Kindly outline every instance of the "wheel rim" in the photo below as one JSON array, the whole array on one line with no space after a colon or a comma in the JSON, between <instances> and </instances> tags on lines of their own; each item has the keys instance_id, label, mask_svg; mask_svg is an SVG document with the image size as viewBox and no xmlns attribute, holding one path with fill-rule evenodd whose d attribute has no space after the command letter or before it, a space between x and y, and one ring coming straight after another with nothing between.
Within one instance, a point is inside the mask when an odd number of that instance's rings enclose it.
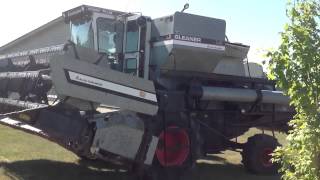
<instances>
[{"instance_id":1,"label":"wheel rim","mask_svg":"<svg viewBox=\"0 0 320 180\"><path fill-rule=\"evenodd\" d=\"M188 134L186 130L178 127L172 126L173 127L169 127L164 131L162 131L159 137L159 141L156 153L157 158L161 165L166 167L171 166L179 166L183 164L187 158L189 154L190 150L190 142Z\"/></svg>"},{"instance_id":2,"label":"wheel rim","mask_svg":"<svg viewBox=\"0 0 320 180\"><path fill-rule=\"evenodd\" d=\"M272 157L273 149L271 148L267 148L263 149L261 156L261 159L260 159L263 166L266 167L272 167L273 165L272 160L271 162Z\"/></svg>"}]
</instances>

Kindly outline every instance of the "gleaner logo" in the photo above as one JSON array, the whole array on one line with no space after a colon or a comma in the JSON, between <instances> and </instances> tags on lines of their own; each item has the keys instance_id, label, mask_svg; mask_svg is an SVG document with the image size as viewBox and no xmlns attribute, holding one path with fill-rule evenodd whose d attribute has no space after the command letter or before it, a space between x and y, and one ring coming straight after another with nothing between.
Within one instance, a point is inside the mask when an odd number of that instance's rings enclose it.
<instances>
[{"instance_id":1,"label":"gleaner logo","mask_svg":"<svg viewBox=\"0 0 320 180\"><path fill-rule=\"evenodd\" d=\"M187 36L183 35L176 34L175 36L174 34L174 39L178 40L189 41L194 42L201 43L202 39L198 37Z\"/></svg>"}]
</instances>

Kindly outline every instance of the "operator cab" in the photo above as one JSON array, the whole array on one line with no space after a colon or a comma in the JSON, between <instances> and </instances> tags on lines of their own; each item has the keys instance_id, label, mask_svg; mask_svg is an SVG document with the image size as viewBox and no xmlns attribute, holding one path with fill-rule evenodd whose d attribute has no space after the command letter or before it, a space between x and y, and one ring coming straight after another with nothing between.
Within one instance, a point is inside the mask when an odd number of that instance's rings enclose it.
<instances>
[{"instance_id":1,"label":"operator cab","mask_svg":"<svg viewBox=\"0 0 320 180\"><path fill-rule=\"evenodd\" d=\"M70 40L79 46L91 49L93 49L106 56L108 61L109 67L115 70L131 74L143 78L148 79L149 43L151 34L146 31L149 31L151 26L150 18L135 14L128 13L89 6L83 5L65 12L63 13L66 23L70 23Z\"/></svg>"}]
</instances>

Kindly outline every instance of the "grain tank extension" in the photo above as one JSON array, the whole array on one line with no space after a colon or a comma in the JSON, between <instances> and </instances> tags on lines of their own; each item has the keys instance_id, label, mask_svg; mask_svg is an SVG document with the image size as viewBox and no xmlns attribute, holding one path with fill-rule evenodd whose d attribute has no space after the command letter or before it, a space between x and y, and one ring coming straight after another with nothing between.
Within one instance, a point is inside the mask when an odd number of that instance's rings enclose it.
<instances>
[{"instance_id":1,"label":"grain tank extension","mask_svg":"<svg viewBox=\"0 0 320 180\"><path fill-rule=\"evenodd\" d=\"M154 20L152 32L152 38L154 41L152 52L152 57L151 64L153 65L160 66L160 70L190 71L236 75L240 76L244 75L243 64L243 60L248 53L249 47L244 45L229 43L225 41L226 22L223 20L177 12L174 15L156 19Z\"/></svg>"}]
</instances>

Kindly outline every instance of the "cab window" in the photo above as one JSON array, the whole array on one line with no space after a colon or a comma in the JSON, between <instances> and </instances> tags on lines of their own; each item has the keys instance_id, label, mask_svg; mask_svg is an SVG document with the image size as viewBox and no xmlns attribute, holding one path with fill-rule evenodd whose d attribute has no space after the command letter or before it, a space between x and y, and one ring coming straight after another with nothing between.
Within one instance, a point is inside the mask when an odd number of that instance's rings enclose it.
<instances>
[{"instance_id":1,"label":"cab window","mask_svg":"<svg viewBox=\"0 0 320 180\"><path fill-rule=\"evenodd\" d=\"M113 20L105 18L98 18L97 21L97 30L98 44L98 48L99 52L107 53L108 54L112 54L118 52L119 47L119 43L122 41L119 39L121 36L118 29L118 24Z\"/></svg>"},{"instance_id":2,"label":"cab window","mask_svg":"<svg viewBox=\"0 0 320 180\"><path fill-rule=\"evenodd\" d=\"M94 35L92 25L92 21L87 19L80 19L78 20L73 20L70 25L71 27L71 41L73 41L76 45L88 48L94 49Z\"/></svg>"},{"instance_id":3,"label":"cab window","mask_svg":"<svg viewBox=\"0 0 320 180\"><path fill-rule=\"evenodd\" d=\"M127 25L126 40L126 52L136 52L138 51L139 33L139 27L136 22L137 21L129 21Z\"/></svg>"},{"instance_id":4,"label":"cab window","mask_svg":"<svg viewBox=\"0 0 320 180\"><path fill-rule=\"evenodd\" d=\"M126 65L124 71L126 73L127 73L135 75L137 74L137 59L135 58L130 58L126 59Z\"/></svg>"}]
</instances>

